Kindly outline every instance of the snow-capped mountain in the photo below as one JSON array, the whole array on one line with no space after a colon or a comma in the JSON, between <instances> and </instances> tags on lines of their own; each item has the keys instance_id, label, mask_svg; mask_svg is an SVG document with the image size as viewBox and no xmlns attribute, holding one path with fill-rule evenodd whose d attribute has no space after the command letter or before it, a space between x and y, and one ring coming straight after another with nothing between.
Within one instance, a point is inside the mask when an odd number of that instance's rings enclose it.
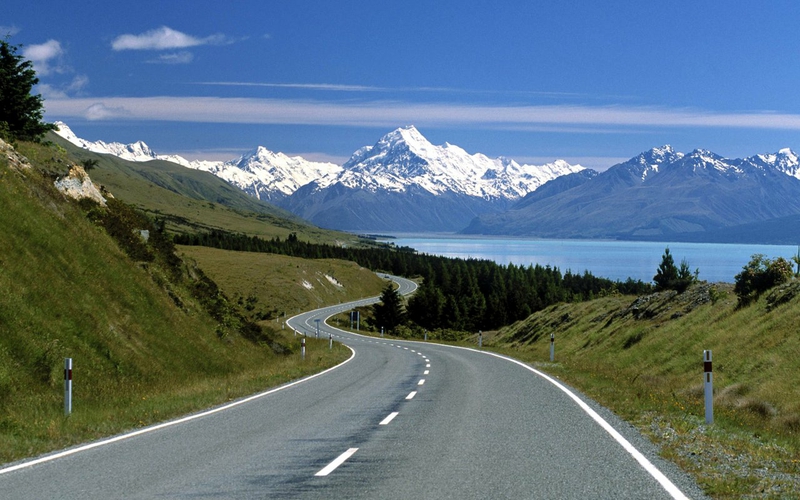
<instances>
[{"instance_id":1,"label":"snow-capped mountain","mask_svg":"<svg viewBox=\"0 0 800 500\"><path fill-rule=\"evenodd\" d=\"M77 145L95 152L115 155L131 161L163 160L211 173L257 198L277 204L323 227L354 230L411 231L456 231L477 215L502 210L545 183L557 177L581 171L583 167L560 160L544 165L523 165L504 157L492 159L482 154L471 155L459 147L451 144L433 145L413 126L402 127L383 136L376 144L358 149L344 165L308 161L300 157L292 157L260 147L238 158L227 161L190 161L177 155L158 155L142 142L131 144L92 142L79 138L63 123L57 122L59 135ZM378 204L371 208L364 206L368 198L387 194L399 204L393 208Z\"/></svg>"},{"instance_id":2,"label":"snow-capped mountain","mask_svg":"<svg viewBox=\"0 0 800 500\"><path fill-rule=\"evenodd\" d=\"M491 159L481 153L470 155L460 147L446 143L441 146L432 145L414 126L405 126L385 135L375 145L364 147L356 151L338 174L320 179L317 183L317 190L323 190L336 183L352 189L361 189L373 192L382 191L404 192L412 185L436 195L449 192L486 199L518 199L553 178L582 170L580 165L570 165L562 160L541 166L521 165L507 158Z\"/></svg>"},{"instance_id":3,"label":"snow-capped mountain","mask_svg":"<svg viewBox=\"0 0 800 500\"><path fill-rule=\"evenodd\" d=\"M474 216L503 210L513 202L554 178L583 170L580 165L573 166L561 160L542 166L522 165L507 158L492 159L482 154L470 155L460 147L446 143L440 146L431 144L414 126L406 126L386 134L376 144L358 149L338 173L326 176L303 187L282 203L282 207L320 226L337 229L365 231L454 231L460 229Z\"/></svg>"},{"instance_id":4,"label":"snow-capped mountain","mask_svg":"<svg viewBox=\"0 0 800 500\"><path fill-rule=\"evenodd\" d=\"M698 149L688 154L676 152L669 146L650 150L590 178L583 178L572 183L560 182L565 188L557 191L548 185L530 194L507 212L477 217L463 232L473 234L497 234L554 238L586 238L659 239L663 241L702 240L701 235L744 224L761 222L800 214L800 179L797 175L800 163L796 154L787 148L775 154L758 155L742 159L728 159L707 150Z\"/></svg>"},{"instance_id":5,"label":"snow-capped mountain","mask_svg":"<svg viewBox=\"0 0 800 500\"><path fill-rule=\"evenodd\" d=\"M190 168L209 172L261 200L274 202L293 193L301 186L321 177L341 171L341 167L332 163L312 162L299 157L290 157L282 153L274 153L260 146L254 150L237 158L227 161L188 160L178 155L157 155L142 140L132 144L106 143L102 141L92 142L80 138L63 122L55 122L58 127L57 133L75 145L94 152L114 155L127 160L139 162L157 160L169 161Z\"/></svg>"},{"instance_id":6,"label":"snow-capped mountain","mask_svg":"<svg viewBox=\"0 0 800 500\"><path fill-rule=\"evenodd\" d=\"M106 143L102 141L93 142L80 138L65 124L57 121L55 124L58 128L55 132L68 141L80 147L96 153L109 154L116 156L129 161L150 161L158 158L156 154L142 141L129 144L124 144L116 142Z\"/></svg>"}]
</instances>

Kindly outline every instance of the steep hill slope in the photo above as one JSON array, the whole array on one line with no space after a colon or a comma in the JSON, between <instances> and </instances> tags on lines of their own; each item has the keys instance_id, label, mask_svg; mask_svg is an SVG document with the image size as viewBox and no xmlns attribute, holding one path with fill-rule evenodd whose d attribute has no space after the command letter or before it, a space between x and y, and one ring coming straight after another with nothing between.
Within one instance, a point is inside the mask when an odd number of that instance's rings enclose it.
<instances>
[{"instance_id":1,"label":"steep hill slope","mask_svg":"<svg viewBox=\"0 0 800 500\"><path fill-rule=\"evenodd\" d=\"M209 406L305 374L333 361L337 354L297 366L291 353L297 346L292 338L280 338L280 333L257 329L243 319L213 282L196 267L172 258L157 229L118 202L110 202L107 210L93 203L70 201L54 188L52 173L65 170L69 162L63 150L23 142L19 148L32 158L33 167L9 148L0 153L0 311L0 463L80 442ZM68 420L63 417L63 358L74 359L74 413ZM140 235L137 229L150 229L149 240Z\"/></svg>"}]
</instances>

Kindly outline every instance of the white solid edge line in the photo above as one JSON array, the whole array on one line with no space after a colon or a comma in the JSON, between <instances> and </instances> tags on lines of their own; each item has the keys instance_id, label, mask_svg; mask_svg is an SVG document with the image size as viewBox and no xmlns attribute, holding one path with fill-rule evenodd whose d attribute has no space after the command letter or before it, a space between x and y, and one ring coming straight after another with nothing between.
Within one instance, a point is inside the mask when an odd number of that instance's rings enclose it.
<instances>
[{"instance_id":1,"label":"white solid edge line","mask_svg":"<svg viewBox=\"0 0 800 500\"><path fill-rule=\"evenodd\" d=\"M341 465L355 453L359 448L351 448L342 454L327 466L315 474L316 477L322 477L328 475Z\"/></svg>"},{"instance_id":2,"label":"white solid edge line","mask_svg":"<svg viewBox=\"0 0 800 500\"><path fill-rule=\"evenodd\" d=\"M518 360L490 352L456 346L449 346L496 357L516 364L530 371L551 383L567 395L628 452L675 500L689 500L687 496L637 449L610 424L568 388L548 375Z\"/></svg>"},{"instance_id":3,"label":"white solid edge line","mask_svg":"<svg viewBox=\"0 0 800 500\"><path fill-rule=\"evenodd\" d=\"M0 469L0 475L52 461L99 447L117 442L194 420L220 412L295 386L328 373L344 365L354 359L356 352L351 348L347 346L351 351L351 356L342 363L318 373L267 391L253 395L225 405L181 418L110 438L56 453L8 467Z\"/></svg>"},{"instance_id":4,"label":"white solid edge line","mask_svg":"<svg viewBox=\"0 0 800 500\"><path fill-rule=\"evenodd\" d=\"M414 398L417 393L417 391L411 391L408 396L404 399L409 400L410 400Z\"/></svg>"},{"instance_id":5,"label":"white solid edge line","mask_svg":"<svg viewBox=\"0 0 800 500\"><path fill-rule=\"evenodd\" d=\"M389 424L399 413L400 412L392 412L383 420L378 424L384 426Z\"/></svg>"}]
</instances>

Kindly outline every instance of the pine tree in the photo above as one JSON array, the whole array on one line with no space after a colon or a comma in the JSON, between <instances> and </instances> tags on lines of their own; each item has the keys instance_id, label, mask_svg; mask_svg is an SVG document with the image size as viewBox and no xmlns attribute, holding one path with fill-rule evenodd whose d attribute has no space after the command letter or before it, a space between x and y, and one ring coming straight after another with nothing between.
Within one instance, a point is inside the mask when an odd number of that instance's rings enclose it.
<instances>
[{"instance_id":1,"label":"pine tree","mask_svg":"<svg viewBox=\"0 0 800 500\"><path fill-rule=\"evenodd\" d=\"M678 269L670 252L668 247L667 247L662 257L662 261L658 268L657 272L653 279L656 285L656 290L658 291L670 289L673 284L678 280Z\"/></svg>"},{"instance_id":2,"label":"pine tree","mask_svg":"<svg viewBox=\"0 0 800 500\"><path fill-rule=\"evenodd\" d=\"M5 40L0 40L0 134L11 140L17 139L22 140L39 141L47 131L55 129L55 125L43 123L43 99L40 94L32 95L31 90L39 81L30 61L24 60L22 56L17 54L18 47L10 44Z\"/></svg>"},{"instance_id":3,"label":"pine tree","mask_svg":"<svg viewBox=\"0 0 800 500\"><path fill-rule=\"evenodd\" d=\"M385 328L386 331L391 332L397 327L404 323L405 319L405 310L404 312L401 298L393 284L389 284L383 291L381 295L380 302L373 306L374 319L376 326Z\"/></svg>"}]
</instances>

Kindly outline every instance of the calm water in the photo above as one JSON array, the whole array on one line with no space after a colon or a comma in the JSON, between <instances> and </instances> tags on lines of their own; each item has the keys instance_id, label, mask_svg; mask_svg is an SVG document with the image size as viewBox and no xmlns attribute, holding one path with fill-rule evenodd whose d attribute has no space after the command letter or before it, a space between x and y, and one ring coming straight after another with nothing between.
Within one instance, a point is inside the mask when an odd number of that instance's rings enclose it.
<instances>
[{"instance_id":1,"label":"calm water","mask_svg":"<svg viewBox=\"0 0 800 500\"><path fill-rule=\"evenodd\" d=\"M574 273L583 273L586 269L596 276L619 280L630 278L651 282L658 269L665 248L668 246L677 266L685 258L693 271L699 268L699 279L711 282L734 282L734 278L749 261L753 254L760 253L772 258L782 256L788 260L798 252L796 246L686 243L607 241L601 240L538 240L419 235L397 235L392 242L399 246L409 246L422 253L452 257L486 259L502 264L526 265L533 264L556 267L563 271L570 270Z\"/></svg>"}]
</instances>

